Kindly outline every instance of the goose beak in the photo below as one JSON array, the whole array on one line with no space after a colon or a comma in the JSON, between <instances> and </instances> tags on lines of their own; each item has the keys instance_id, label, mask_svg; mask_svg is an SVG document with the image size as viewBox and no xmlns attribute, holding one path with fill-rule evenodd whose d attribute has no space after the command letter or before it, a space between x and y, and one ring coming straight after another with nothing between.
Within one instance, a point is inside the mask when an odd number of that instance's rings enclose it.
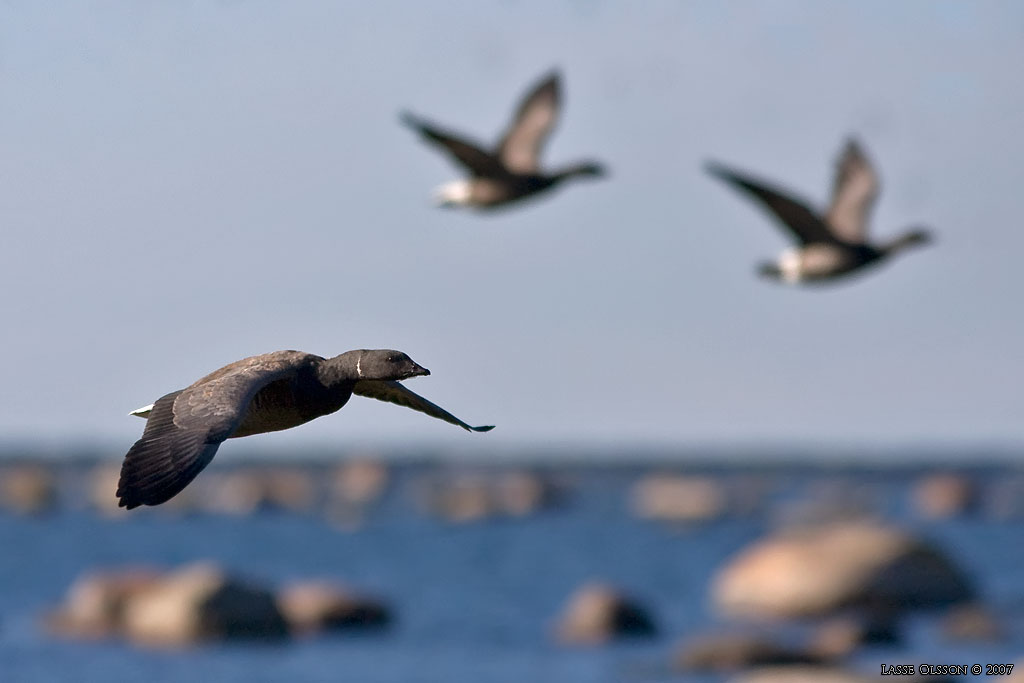
<instances>
[{"instance_id":1,"label":"goose beak","mask_svg":"<svg viewBox=\"0 0 1024 683\"><path fill-rule=\"evenodd\" d=\"M419 365L414 362L412 371L410 372L409 377L424 376L428 376L431 374L429 370Z\"/></svg>"}]
</instances>

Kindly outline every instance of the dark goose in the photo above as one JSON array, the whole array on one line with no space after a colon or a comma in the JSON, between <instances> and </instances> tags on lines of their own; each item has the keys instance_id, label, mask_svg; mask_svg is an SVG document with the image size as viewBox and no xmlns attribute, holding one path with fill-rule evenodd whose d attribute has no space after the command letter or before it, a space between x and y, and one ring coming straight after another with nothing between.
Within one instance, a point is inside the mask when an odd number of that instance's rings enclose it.
<instances>
[{"instance_id":1,"label":"dark goose","mask_svg":"<svg viewBox=\"0 0 1024 683\"><path fill-rule=\"evenodd\" d=\"M849 139L838 162L831 205L822 217L797 198L749 176L713 162L707 165L708 172L753 197L767 207L798 242L798 246L783 253L776 262L765 263L759 268L762 275L789 283L828 281L859 271L869 265L879 263L911 246L925 244L931 241L930 233L922 229L910 230L901 236L883 243L870 243L868 233L868 217L879 190L878 177L857 141Z\"/></svg>"},{"instance_id":2,"label":"dark goose","mask_svg":"<svg viewBox=\"0 0 1024 683\"><path fill-rule=\"evenodd\" d=\"M236 361L206 376L184 389L171 393L130 414L148 418L143 435L128 452L122 466L116 495L122 508L162 504L183 490L212 459L223 440L291 428L341 409L353 394L395 403L472 431L489 431L493 426L473 427L400 384L399 380L431 374L403 353L391 350L353 350L329 359L297 351L278 351Z\"/></svg>"},{"instance_id":3,"label":"dark goose","mask_svg":"<svg viewBox=\"0 0 1024 683\"><path fill-rule=\"evenodd\" d=\"M404 123L421 134L428 141L441 147L469 172L469 179L452 182L438 188L436 198L440 207L467 206L477 208L495 208L548 190L570 178L604 175L604 168L596 162L581 162L550 172L540 170L539 158L544 144L555 125L560 110L561 94L560 76L553 71L528 93L519 106L507 131L495 149L489 150L456 134L446 131L407 112L400 117Z\"/></svg>"}]
</instances>

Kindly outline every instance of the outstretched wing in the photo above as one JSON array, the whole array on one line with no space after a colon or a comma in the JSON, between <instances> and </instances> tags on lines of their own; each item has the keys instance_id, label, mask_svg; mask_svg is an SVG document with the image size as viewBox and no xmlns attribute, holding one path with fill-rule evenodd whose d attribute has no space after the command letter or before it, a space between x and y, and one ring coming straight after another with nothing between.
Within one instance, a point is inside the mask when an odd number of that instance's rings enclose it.
<instances>
[{"instance_id":1,"label":"outstretched wing","mask_svg":"<svg viewBox=\"0 0 1024 683\"><path fill-rule=\"evenodd\" d=\"M419 133L427 140L445 149L453 158L470 171L473 176L493 177L506 174L500 161L488 152L483 150L479 146L453 134L442 130L408 112L403 112L401 116L402 122Z\"/></svg>"},{"instance_id":2,"label":"outstretched wing","mask_svg":"<svg viewBox=\"0 0 1024 683\"><path fill-rule=\"evenodd\" d=\"M220 443L233 433L244 417L253 396L266 385L293 374L309 356L295 352L277 352L240 361L215 372L186 389L168 394L157 401L150 410L143 435L128 452L122 465L117 492L120 506L131 509L140 505L156 505L165 502L184 489L213 458Z\"/></svg>"},{"instance_id":3,"label":"outstretched wing","mask_svg":"<svg viewBox=\"0 0 1024 683\"><path fill-rule=\"evenodd\" d=\"M837 165L832 202L824 218L837 237L844 241L858 244L867 242L868 219L879 190L879 181L876 173L856 140L850 139L847 143Z\"/></svg>"},{"instance_id":4,"label":"outstretched wing","mask_svg":"<svg viewBox=\"0 0 1024 683\"><path fill-rule=\"evenodd\" d=\"M353 393L406 407L445 421L471 431L483 432L491 430L494 426L483 426L475 427L469 425L435 404L413 392L397 381L373 380L360 380L355 385Z\"/></svg>"},{"instance_id":5,"label":"outstretched wing","mask_svg":"<svg viewBox=\"0 0 1024 683\"><path fill-rule=\"evenodd\" d=\"M738 172L716 163L712 162L706 165L706 171L755 198L771 211L779 220L803 244L836 241L826 225L806 204L776 189Z\"/></svg>"},{"instance_id":6,"label":"outstretched wing","mask_svg":"<svg viewBox=\"0 0 1024 683\"><path fill-rule=\"evenodd\" d=\"M120 506L132 509L140 505L155 505L165 502L178 493L212 460L220 441L208 443L208 430L197 424L184 429L174 423L174 402L182 392L178 391L167 395L158 400L150 411L143 435L128 452L122 465L117 491Z\"/></svg>"},{"instance_id":7,"label":"outstretched wing","mask_svg":"<svg viewBox=\"0 0 1024 683\"><path fill-rule=\"evenodd\" d=\"M539 160L543 145L556 124L560 108L561 93L559 74L553 71L547 77L525 96L499 146L499 157L508 169L521 173L536 173L539 168Z\"/></svg>"}]
</instances>

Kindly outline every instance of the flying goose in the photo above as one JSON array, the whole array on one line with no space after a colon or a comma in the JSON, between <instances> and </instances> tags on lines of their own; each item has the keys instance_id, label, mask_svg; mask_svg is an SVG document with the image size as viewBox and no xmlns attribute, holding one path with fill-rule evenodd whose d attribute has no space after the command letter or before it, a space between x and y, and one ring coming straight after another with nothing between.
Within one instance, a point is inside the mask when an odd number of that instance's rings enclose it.
<instances>
[{"instance_id":1,"label":"flying goose","mask_svg":"<svg viewBox=\"0 0 1024 683\"><path fill-rule=\"evenodd\" d=\"M495 150L486 150L478 144L439 128L407 112L401 114L402 121L429 141L442 147L471 174L469 179L451 182L438 188L435 195L438 205L446 207L467 206L481 209L496 207L543 192L572 177L599 176L604 175L604 168L596 162L579 162L551 172L543 172L538 164L541 150L556 122L560 107L561 93L560 79L557 72L552 72L528 93L521 103L508 129Z\"/></svg>"},{"instance_id":2,"label":"flying goose","mask_svg":"<svg viewBox=\"0 0 1024 683\"><path fill-rule=\"evenodd\" d=\"M159 505L182 491L211 460L223 440L291 428L338 410L355 394L394 403L473 431L489 431L493 426L473 427L400 384L399 380L431 374L404 353L392 350L352 350L329 359L289 349L242 359L211 373L184 389L167 394L153 404L130 413L148 419L143 434L125 456L116 493L120 506L131 509L141 505Z\"/></svg>"},{"instance_id":3,"label":"flying goose","mask_svg":"<svg viewBox=\"0 0 1024 683\"><path fill-rule=\"evenodd\" d=\"M878 263L909 247L930 242L931 234L923 229L913 229L894 239L881 243L870 243L868 233L868 216L878 193L879 185L878 177L857 141L849 138L838 162L831 205L824 215L817 214L802 201L778 189L714 162L706 166L708 172L752 196L765 205L796 238L800 245L784 252L777 261L762 264L759 271L764 276L790 283L832 280L860 270L870 264Z\"/></svg>"}]
</instances>

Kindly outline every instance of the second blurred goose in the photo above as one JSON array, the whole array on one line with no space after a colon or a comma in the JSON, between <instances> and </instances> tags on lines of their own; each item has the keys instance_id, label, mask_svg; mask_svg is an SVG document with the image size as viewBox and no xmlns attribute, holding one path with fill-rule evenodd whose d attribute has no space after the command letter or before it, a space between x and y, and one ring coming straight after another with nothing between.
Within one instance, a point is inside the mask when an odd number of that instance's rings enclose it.
<instances>
[{"instance_id":1,"label":"second blurred goose","mask_svg":"<svg viewBox=\"0 0 1024 683\"><path fill-rule=\"evenodd\" d=\"M800 245L785 252L776 261L763 264L760 269L762 275L789 283L828 281L859 271L869 265L882 262L891 256L912 246L931 242L931 234L924 229L913 229L898 237L881 243L868 242L868 215L878 194L879 182L876 174L857 141L851 139L847 143L838 163L831 205L823 216L812 210L806 203L780 190L717 163L707 164L708 172L752 196L768 208L798 241Z\"/></svg>"},{"instance_id":2,"label":"second blurred goose","mask_svg":"<svg viewBox=\"0 0 1024 683\"><path fill-rule=\"evenodd\" d=\"M542 148L557 120L561 99L559 74L552 72L530 91L522 101L508 129L495 150L490 150L455 134L439 128L407 112L402 113L402 121L429 141L444 149L469 172L470 178L442 185L436 193L438 204L445 207L466 206L477 208L494 208L546 191L571 178L604 175L604 168L596 162L581 162L548 172L540 170L539 159Z\"/></svg>"}]
</instances>

